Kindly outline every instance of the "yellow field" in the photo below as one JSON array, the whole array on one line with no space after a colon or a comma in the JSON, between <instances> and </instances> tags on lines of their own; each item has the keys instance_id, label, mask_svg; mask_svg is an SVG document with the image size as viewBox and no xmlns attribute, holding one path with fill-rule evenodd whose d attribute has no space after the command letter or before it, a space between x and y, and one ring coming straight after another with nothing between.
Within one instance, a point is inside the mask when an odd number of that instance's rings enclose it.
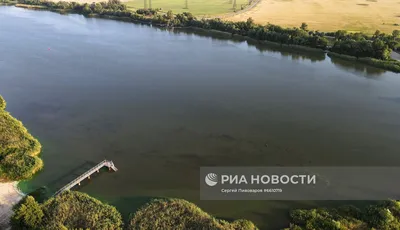
<instances>
[{"instance_id":1,"label":"yellow field","mask_svg":"<svg viewBox=\"0 0 400 230\"><path fill-rule=\"evenodd\" d=\"M393 24L400 24L400 0L262 0L259 4L245 13L226 18L233 21L244 20L251 17L258 23L265 24L269 22L273 24L292 27L299 26L302 22L306 22L311 30L330 31L335 31L340 29L344 29L350 31L362 31L368 33L372 33L378 29L384 32L391 32L396 29L400 30L400 27Z\"/></svg>"}]
</instances>

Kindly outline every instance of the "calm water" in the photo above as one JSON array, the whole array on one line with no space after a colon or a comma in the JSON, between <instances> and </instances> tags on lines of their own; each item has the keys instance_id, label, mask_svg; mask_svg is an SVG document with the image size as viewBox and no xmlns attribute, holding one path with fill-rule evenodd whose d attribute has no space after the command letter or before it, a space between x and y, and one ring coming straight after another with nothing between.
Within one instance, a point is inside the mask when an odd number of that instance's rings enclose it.
<instances>
[{"instance_id":1,"label":"calm water","mask_svg":"<svg viewBox=\"0 0 400 230\"><path fill-rule=\"evenodd\" d=\"M315 54L295 54L269 47L254 46L240 41L231 41L189 32L167 31L140 25L96 19L87 19L79 15L60 15L49 12L30 11L11 7L0 7L0 92L8 102L8 110L25 124L44 146L42 155L46 168L32 180L23 185L27 191L44 185L54 189L69 180L67 174L71 175L105 158L112 159L120 170L116 173L103 173L79 189L115 205L125 214L133 211L150 197L176 197L188 199L214 215L225 218L249 218L266 230L284 226L288 208L316 205L312 202L231 202L199 201L198 176L200 166L263 166L282 165L289 166L312 165L316 166L361 165L375 166L400 165L400 75Z\"/></svg>"}]
</instances>

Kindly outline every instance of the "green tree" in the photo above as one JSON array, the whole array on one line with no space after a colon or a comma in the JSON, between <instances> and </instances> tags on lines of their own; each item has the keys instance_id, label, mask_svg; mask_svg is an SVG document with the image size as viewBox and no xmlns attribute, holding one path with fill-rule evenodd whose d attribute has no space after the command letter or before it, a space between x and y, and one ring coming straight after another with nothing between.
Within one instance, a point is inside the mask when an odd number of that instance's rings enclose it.
<instances>
[{"instance_id":1,"label":"green tree","mask_svg":"<svg viewBox=\"0 0 400 230\"><path fill-rule=\"evenodd\" d=\"M172 20L174 16L172 11L170 10L169 10L166 15L166 17L168 20Z\"/></svg>"},{"instance_id":2,"label":"green tree","mask_svg":"<svg viewBox=\"0 0 400 230\"><path fill-rule=\"evenodd\" d=\"M385 42L380 39L377 39L373 41L372 46L374 54L374 57L380 59L384 60L388 60L390 57L391 50L389 48L387 44L385 44Z\"/></svg>"},{"instance_id":3,"label":"green tree","mask_svg":"<svg viewBox=\"0 0 400 230\"><path fill-rule=\"evenodd\" d=\"M347 31L343 30L339 30L335 32L335 38L338 40L340 40L346 37Z\"/></svg>"},{"instance_id":4,"label":"green tree","mask_svg":"<svg viewBox=\"0 0 400 230\"><path fill-rule=\"evenodd\" d=\"M85 4L84 5L82 10L83 14L87 15L92 13L92 11L89 5L87 3Z\"/></svg>"},{"instance_id":5,"label":"green tree","mask_svg":"<svg viewBox=\"0 0 400 230\"><path fill-rule=\"evenodd\" d=\"M27 196L24 200L20 205L17 205L17 207L14 211L14 214L11 221L13 228L20 229L29 229L34 230L43 228L42 227L42 222L44 215L44 214L40 206L35 200L32 196Z\"/></svg>"},{"instance_id":6,"label":"green tree","mask_svg":"<svg viewBox=\"0 0 400 230\"><path fill-rule=\"evenodd\" d=\"M4 110L6 107L6 102L0 94L0 110Z\"/></svg>"},{"instance_id":7,"label":"green tree","mask_svg":"<svg viewBox=\"0 0 400 230\"><path fill-rule=\"evenodd\" d=\"M400 30L393 30L392 35L394 38L398 38L400 35Z\"/></svg>"},{"instance_id":8,"label":"green tree","mask_svg":"<svg viewBox=\"0 0 400 230\"><path fill-rule=\"evenodd\" d=\"M213 217L199 208L195 205L187 201L178 199L157 199L147 204L133 214L127 229L130 230L147 230L170 229L175 229L179 230L188 229L196 229L225 230L256 230L257 228L252 222L245 220L238 220L231 223Z\"/></svg>"},{"instance_id":9,"label":"green tree","mask_svg":"<svg viewBox=\"0 0 400 230\"><path fill-rule=\"evenodd\" d=\"M254 25L254 20L250 17L249 17L246 22L247 26L249 29L253 27Z\"/></svg>"},{"instance_id":10,"label":"green tree","mask_svg":"<svg viewBox=\"0 0 400 230\"><path fill-rule=\"evenodd\" d=\"M303 22L300 27L300 29L305 30L303 31L308 31L308 25L304 22Z\"/></svg>"},{"instance_id":11,"label":"green tree","mask_svg":"<svg viewBox=\"0 0 400 230\"><path fill-rule=\"evenodd\" d=\"M121 214L117 211L115 207L105 204L96 199L89 196L83 193L70 191L66 191L59 195L50 199L43 203L42 208L43 212L45 215L44 221L47 225L60 226L56 228L45 228L51 230L57 230L62 229L62 227L69 229L105 229L122 230L122 221Z\"/></svg>"},{"instance_id":12,"label":"green tree","mask_svg":"<svg viewBox=\"0 0 400 230\"><path fill-rule=\"evenodd\" d=\"M103 12L103 8L102 4L98 3L95 3L95 5L93 9L94 12L97 13L101 14Z\"/></svg>"}]
</instances>

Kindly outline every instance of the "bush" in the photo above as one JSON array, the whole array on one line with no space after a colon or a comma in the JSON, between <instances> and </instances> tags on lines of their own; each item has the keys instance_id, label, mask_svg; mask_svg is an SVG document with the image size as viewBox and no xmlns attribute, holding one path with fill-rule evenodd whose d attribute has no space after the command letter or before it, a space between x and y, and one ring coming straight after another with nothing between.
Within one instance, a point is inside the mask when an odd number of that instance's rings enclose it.
<instances>
[{"instance_id":1,"label":"bush","mask_svg":"<svg viewBox=\"0 0 400 230\"><path fill-rule=\"evenodd\" d=\"M31 177L44 166L41 159L37 157L41 149L41 145L35 138L31 136L21 122L14 118L7 112L2 109L0 111L0 181L13 181L27 179ZM1 108L5 108L6 104L3 98L0 97Z\"/></svg>"},{"instance_id":2,"label":"bush","mask_svg":"<svg viewBox=\"0 0 400 230\"><path fill-rule=\"evenodd\" d=\"M117 211L115 207L105 204L94 198L93 198L86 194L78 192L66 191L59 195L50 199L43 203L42 208L43 212L45 215L44 222L53 226L58 226L63 228L72 229L80 228L83 229L111 229L115 230L122 229L122 221L121 214ZM58 228L53 228L54 230L58 230ZM47 228L45 228L51 230L53 229Z\"/></svg>"},{"instance_id":3,"label":"bush","mask_svg":"<svg viewBox=\"0 0 400 230\"><path fill-rule=\"evenodd\" d=\"M231 223L221 220L215 218L203 211L195 205L187 201L179 199L157 199L144 206L132 216L128 226L129 230L174 229L178 230L181 229L197 229L220 230L248 230L257 229L255 225L251 222L246 220L238 220Z\"/></svg>"},{"instance_id":4,"label":"bush","mask_svg":"<svg viewBox=\"0 0 400 230\"><path fill-rule=\"evenodd\" d=\"M304 229L313 229L336 230L370 229L388 230L395 229L400 229L400 202L394 201L388 201L378 205L372 205L362 210L352 206L344 206L337 209L325 209L321 208L308 210L293 210L290 215L291 221L289 229L291 230Z\"/></svg>"},{"instance_id":5,"label":"bush","mask_svg":"<svg viewBox=\"0 0 400 230\"><path fill-rule=\"evenodd\" d=\"M122 221L121 214L113 207L103 203L83 193L67 191L59 195L48 200L42 204L37 203L33 197L29 196L19 205L14 208L14 214L12 217L12 226L16 229L42 230L79 229L110 229L117 230L122 229Z\"/></svg>"},{"instance_id":6,"label":"bush","mask_svg":"<svg viewBox=\"0 0 400 230\"><path fill-rule=\"evenodd\" d=\"M35 200L32 196L27 196L21 203L14 208L14 215L12 216L11 223L13 228L16 229L29 229L33 230L40 229L42 226L42 220L44 215L42 210L40 206Z\"/></svg>"},{"instance_id":7,"label":"bush","mask_svg":"<svg viewBox=\"0 0 400 230\"><path fill-rule=\"evenodd\" d=\"M4 110L6 107L6 102L0 94L0 110Z\"/></svg>"}]
</instances>

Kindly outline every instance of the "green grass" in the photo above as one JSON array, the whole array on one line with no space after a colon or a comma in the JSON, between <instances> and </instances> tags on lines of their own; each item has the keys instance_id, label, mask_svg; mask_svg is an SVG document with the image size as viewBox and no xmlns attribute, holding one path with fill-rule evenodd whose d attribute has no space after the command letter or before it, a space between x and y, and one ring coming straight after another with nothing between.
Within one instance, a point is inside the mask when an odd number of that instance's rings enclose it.
<instances>
[{"instance_id":1,"label":"green grass","mask_svg":"<svg viewBox=\"0 0 400 230\"><path fill-rule=\"evenodd\" d=\"M36 156L40 153L41 147L40 143L30 134L20 121L12 117L9 113L4 110L6 106L4 99L0 96L0 181L13 181L27 179L42 168L43 164L42 160Z\"/></svg>"},{"instance_id":2,"label":"green grass","mask_svg":"<svg viewBox=\"0 0 400 230\"><path fill-rule=\"evenodd\" d=\"M227 0L188 0L188 9L185 9L185 0L152 0L151 8L162 8L162 11L166 11L171 10L175 13L190 12L195 15L214 15L228 13L234 13L233 6L233 1ZM132 0L134 1L129 1L125 3L129 8L139 9L140 8L144 8L144 0ZM244 5L249 2L246 0L237 0L236 2L237 6L237 10L240 10L242 4ZM149 0L147 0L147 4L149 8Z\"/></svg>"}]
</instances>

